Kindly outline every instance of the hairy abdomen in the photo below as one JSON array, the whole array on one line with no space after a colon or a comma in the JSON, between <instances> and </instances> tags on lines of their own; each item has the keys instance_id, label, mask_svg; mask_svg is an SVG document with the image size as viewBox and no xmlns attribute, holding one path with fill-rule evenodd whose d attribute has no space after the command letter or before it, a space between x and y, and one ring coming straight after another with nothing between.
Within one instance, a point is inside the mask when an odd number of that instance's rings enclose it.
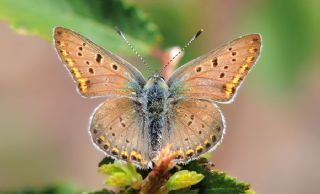
<instances>
[{"instance_id":1,"label":"hairy abdomen","mask_svg":"<svg viewBox=\"0 0 320 194\"><path fill-rule=\"evenodd\" d=\"M148 121L148 131L151 143L151 152L155 152L159 151L160 147L160 141L162 129L163 128L164 112L165 95L165 90L162 88L156 83L154 83L146 92L147 102L146 106Z\"/></svg>"}]
</instances>

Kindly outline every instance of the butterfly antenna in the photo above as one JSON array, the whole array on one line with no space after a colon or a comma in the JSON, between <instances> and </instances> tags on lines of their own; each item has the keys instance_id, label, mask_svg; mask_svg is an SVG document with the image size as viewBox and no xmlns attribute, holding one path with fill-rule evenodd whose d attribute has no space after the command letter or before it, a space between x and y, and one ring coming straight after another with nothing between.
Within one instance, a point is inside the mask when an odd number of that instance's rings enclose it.
<instances>
[{"instance_id":1,"label":"butterfly antenna","mask_svg":"<svg viewBox=\"0 0 320 194\"><path fill-rule=\"evenodd\" d=\"M127 39L124 34L119 28L118 26L115 26L115 29L118 34L124 39L126 43L131 49L138 57L146 67L147 68L147 72L150 73L151 71L150 67L140 54L139 54L129 41Z\"/></svg>"},{"instance_id":2,"label":"butterfly antenna","mask_svg":"<svg viewBox=\"0 0 320 194\"><path fill-rule=\"evenodd\" d=\"M189 47L194 40L197 39L204 30L202 29L200 29L191 39L184 47L182 47L178 53L170 59L166 65L164 65L160 72L160 75L166 67L179 55L188 47Z\"/></svg>"}]
</instances>

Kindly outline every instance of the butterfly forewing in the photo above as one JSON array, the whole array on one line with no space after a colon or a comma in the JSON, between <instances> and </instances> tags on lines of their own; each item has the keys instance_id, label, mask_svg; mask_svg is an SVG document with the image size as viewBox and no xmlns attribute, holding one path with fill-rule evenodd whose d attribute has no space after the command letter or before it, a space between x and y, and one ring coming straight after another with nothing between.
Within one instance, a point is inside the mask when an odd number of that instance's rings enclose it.
<instances>
[{"instance_id":1,"label":"butterfly forewing","mask_svg":"<svg viewBox=\"0 0 320 194\"><path fill-rule=\"evenodd\" d=\"M204 153L212 150L221 142L224 133L225 127L223 115L215 104L207 100L189 99L181 99L171 103L166 119L166 128L165 128L167 136L163 138L162 145L171 144L173 150L177 152L177 161L180 163L184 163L199 156Z\"/></svg>"},{"instance_id":2,"label":"butterfly forewing","mask_svg":"<svg viewBox=\"0 0 320 194\"><path fill-rule=\"evenodd\" d=\"M134 67L124 60L105 50L95 44L84 37L70 30L58 26L54 31L54 43L57 51L60 57L65 63L67 68L72 75L75 81L77 82L79 91L82 96L90 97L91 96L100 96L121 95L130 96L143 87L145 81L141 73Z\"/></svg>"},{"instance_id":3,"label":"butterfly forewing","mask_svg":"<svg viewBox=\"0 0 320 194\"><path fill-rule=\"evenodd\" d=\"M104 152L108 155L114 158L134 163L143 168L146 168L149 162L149 158L147 150L147 142L144 127L145 129L145 119L142 114L142 105L130 98L124 97L120 97L118 98L112 98L108 99L101 105L96 110L93 115L90 126L90 131L94 143Z\"/></svg>"},{"instance_id":4,"label":"butterfly forewing","mask_svg":"<svg viewBox=\"0 0 320 194\"><path fill-rule=\"evenodd\" d=\"M237 39L224 46L216 51L212 51L207 54L193 60L178 69L169 80L168 84L171 90L175 95L180 96L195 98L208 99L221 102L228 102L233 98L242 81L254 64L260 54L261 44L261 37L257 34L252 34Z\"/></svg>"}]
</instances>

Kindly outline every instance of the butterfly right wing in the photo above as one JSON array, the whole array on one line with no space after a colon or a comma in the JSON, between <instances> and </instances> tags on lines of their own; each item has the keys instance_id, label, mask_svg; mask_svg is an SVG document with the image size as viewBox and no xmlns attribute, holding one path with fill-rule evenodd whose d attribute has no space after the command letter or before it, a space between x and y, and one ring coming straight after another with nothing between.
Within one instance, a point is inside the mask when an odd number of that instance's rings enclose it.
<instances>
[{"instance_id":1,"label":"butterfly right wing","mask_svg":"<svg viewBox=\"0 0 320 194\"><path fill-rule=\"evenodd\" d=\"M168 85L171 92L175 94L175 96L203 99L209 99L213 101L228 103L232 101L235 97L236 93L244 79L259 57L261 48L261 38L259 34L252 34L241 37L230 42L224 46L199 57L191 61L177 69L168 81Z\"/></svg>"},{"instance_id":2,"label":"butterfly right wing","mask_svg":"<svg viewBox=\"0 0 320 194\"><path fill-rule=\"evenodd\" d=\"M140 103L126 97L119 97L115 98L109 98L96 109L91 119L90 128L90 133L93 141L98 147L101 150L109 156L120 160L132 162L142 168L147 168L150 162L147 149L146 130L145 117L143 114L142 107Z\"/></svg>"},{"instance_id":3,"label":"butterfly right wing","mask_svg":"<svg viewBox=\"0 0 320 194\"><path fill-rule=\"evenodd\" d=\"M78 86L78 89L81 95L85 97L98 96L110 96L114 95L123 96L130 96L135 95L136 92L140 91L145 83L145 81L141 73L133 66L123 59L100 47L84 37L68 29L60 27L54 28L54 41L55 47L59 56L65 63L67 68L71 74Z\"/></svg>"},{"instance_id":4,"label":"butterfly right wing","mask_svg":"<svg viewBox=\"0 0 320 194\"><path fill-rule=\"evenodd\" d=\"M222 141L226 126L225 127L224 118L218 107L212 102L206 100L188 98L182 99L175 100L169 103L168 112L165 118L165 122L164 133L161 145L163 147L170 143L174 152L175 150L177 154L176 162L180 163L185 163L200 156L200 155L209 151L213 151L219 144Z\"/></svg>"}]
</instances>

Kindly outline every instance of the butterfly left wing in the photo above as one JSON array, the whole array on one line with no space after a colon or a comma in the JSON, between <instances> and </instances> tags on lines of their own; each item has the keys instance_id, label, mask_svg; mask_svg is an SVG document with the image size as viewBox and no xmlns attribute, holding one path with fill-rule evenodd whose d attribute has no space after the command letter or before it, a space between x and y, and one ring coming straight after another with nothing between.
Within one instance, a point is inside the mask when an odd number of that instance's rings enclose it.
<instances>
[{"instance_id":1,"label":"butterfly left wing","mask_svg":"<svg viewBox=\"0 0 320 194\"><path fill-rule=\"evenodd\" d=\"M100 47L81 35L68 29L60 27L54 29L54 44L59 56L65 63L67 68L71 74L78 86L78 90L82 96L86 97L97 96L131 96L141 89L145 83L145 81L141 73L133 66L123 59Z\"/></svg>"},{"instance_id":2,"label":"butterfly left wing","mask_svg":"<svg viewBox=\"0 0 320 194\"><path fill-rule=\"evenodd\" d=\"M176 161L179 163L185 163L192 159L196 158L202 154L215 149L222 140L225 128L224 118L218 107L212 102L206 100L186 98L188 99L183 99L175 100L168 105L168 111L165 120L165 126L161 145L164 146L168 144L172 145L172 149L177 152L177 156Z\"/></svg>"},{"instance_id":3,"label":"butterfly left wing","mask_svg":"<svg viewBox=\"0 0 320 194\"><path fill-rule=\"evenodd\" d=\"M257 34L244 36L234 40L216 51L212 51L189 62L176 70L168 81L168 85L172 93L177 96L206 99L222 102L228 102L232 100L244 78L255 63L260 53L261 45L261 37Z\"/></svg>"},{"instance_id":4,"label":"butterfly left wing","mask_svg":"<svg viewBox=\"0 0 320 194\"><path fill-rule=\"evenodd\" d=\"M102 151L108 155L118 160L129 161L137 165L142 168L147 168L150 161L148 151L145 129L146 126L141 104L133 99L126 97L119 97L115 98L109 98L96 109L91 119L90 128L90 132L93 141L98 147Z\"/></svg>"}]
</instances>

